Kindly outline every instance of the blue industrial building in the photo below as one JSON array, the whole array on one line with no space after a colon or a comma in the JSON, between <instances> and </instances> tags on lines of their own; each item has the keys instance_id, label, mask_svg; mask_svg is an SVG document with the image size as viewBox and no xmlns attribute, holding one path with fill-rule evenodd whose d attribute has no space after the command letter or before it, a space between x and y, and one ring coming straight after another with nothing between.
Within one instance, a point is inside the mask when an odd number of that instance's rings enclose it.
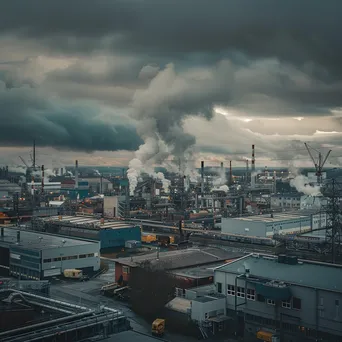
<instances>
[{"instance_id":1,"label":"blue industrial building","mask_svg":"<svg viewBox=\"0 0 342 342\"><path fill-rule=\"evenodd\" d=\"M49 232L72 237L76 237L90 240L99 241L101 250L107 250L125 247L125 242L133 240L137 241L141 241L141 229L139 225L126 224L125 222L119 221L95 218L94 216L81 216L57 216L46 218L36 220L34 229L39 230L43 230Z\"/></svg>"}]
</instances>

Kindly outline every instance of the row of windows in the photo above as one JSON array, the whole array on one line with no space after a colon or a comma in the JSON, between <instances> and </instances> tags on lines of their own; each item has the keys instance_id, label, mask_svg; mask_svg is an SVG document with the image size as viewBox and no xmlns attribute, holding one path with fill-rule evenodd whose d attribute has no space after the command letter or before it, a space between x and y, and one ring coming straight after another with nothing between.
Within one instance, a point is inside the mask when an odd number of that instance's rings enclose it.
<instances>
[{"instance_id":1,"label":"row of windows","mask_svg":"<svg viewBox=\"0 0 342 342\"><path fill-rule=\"evenodd\" d=\"M240 298L245 298L245 297L250 300L255 300L255 290L253 289L246 288L248 289L246 289L243 287L238 286L236 289L236 296ZM228 285L227 288L227 295L235 296L235 286L233 285ZM222 288L221 286L221 290L222 292Z\"/></svg>"},{"instance_id":2,"label":"row of windows","mask_svg":"<svg viewBox=\"0 0 342 342\"><path fill-rule=\"evenodd\" d=\"M245 298L249 300L256 300L256 293L254 289L250 289L250 288L245 289L244 287L237 286L235 291L235 286L230 284L227 287L227 295L234 296L236 292L237 297L241 298ZM282 300L281 305L283 308L300 310L301 308L301 299L294 297L287 301L283 301ZM270 299L265 300L263 296L258 294L257 297L257 301L263 302L267 301L265 302L270 305L275 305L276 303L274 300ZM222 283L217 283L217 291L222 294Z\"/></svg>"},{"instance_id":3,"label":"row of windows","mask_svg":"<svg viewBox=\"0 0 342 342\"><path fill-rule=\"evenodd\" d=\"M89 253L91 254L86 254L70 256L60 257L45 259L42 261L45 263L57 262L61 261L68 260L80 259L90 257L94 257L95 255L94 253ZM97 257L97 252L96 254Z\"/></svg>"}]
</instances>

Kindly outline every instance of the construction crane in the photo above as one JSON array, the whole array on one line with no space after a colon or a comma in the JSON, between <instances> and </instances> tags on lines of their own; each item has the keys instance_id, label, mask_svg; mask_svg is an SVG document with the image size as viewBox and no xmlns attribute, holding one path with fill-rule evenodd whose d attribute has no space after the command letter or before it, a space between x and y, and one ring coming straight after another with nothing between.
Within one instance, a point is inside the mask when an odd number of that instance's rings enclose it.
<instances>
[{"instance_id":1,"label":"construction crane","mask_svg":"<svg viewBox=\"0 0 342 342\"><path fill-rule=\"evenodd\" d=\"M25 161L20 155L19 157L20 159L26 167L26 168L30 168L29 167Z\"/></svg>"},{"instance_id":2,"label":"construction crane","mask_svg":"<svg viewBox=\"0 0 342 342\"><path fill-rule=\"evenodd\" d=\"M310 157L314 164L316 172L317 180L318 185L321 186L322 184L323 179L322 178L322 171L325 164L331 152L331 150L330 149L324 158L323 159L322 153L319 151L311 147L306 143L304 143ZM318 160L316 161L312 154L310 150L312 150L318 153Z\"/></svg>"}]
</instances>

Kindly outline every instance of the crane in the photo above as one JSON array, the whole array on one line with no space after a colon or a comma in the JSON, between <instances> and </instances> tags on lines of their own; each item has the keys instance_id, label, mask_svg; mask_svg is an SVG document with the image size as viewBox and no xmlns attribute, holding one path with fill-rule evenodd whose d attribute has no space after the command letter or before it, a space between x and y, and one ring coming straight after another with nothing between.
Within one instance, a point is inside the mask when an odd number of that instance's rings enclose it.
<instances>
[{"instance_id":1,"label":"crane","mask_svg":"<svg viewBox=\"0 0 342 342\"><path fill-rule=\"evenodd\" d=\"M29 167L25 161L20 155L19 157L23 163L26 167L28 170L29 168Z\"/></svg>"},{"instance_id":2,"label":"crane","mask_svg":"<svg viewBox=\"0 0 342 342\"><path fill-rule=\"evenodd\" d=\"M322 171L325 164L331 152L331 150L330 149L324 158L323 159L322 153L319 151L311 147L306 143L304 143L305 146L311 159L312 160L315 167L316 172L317 180L318 185L321 186L322 184ZM312 154L310 150L312 150L318 153L318 160L316 161Z\"/></svg>"}]
</instances>

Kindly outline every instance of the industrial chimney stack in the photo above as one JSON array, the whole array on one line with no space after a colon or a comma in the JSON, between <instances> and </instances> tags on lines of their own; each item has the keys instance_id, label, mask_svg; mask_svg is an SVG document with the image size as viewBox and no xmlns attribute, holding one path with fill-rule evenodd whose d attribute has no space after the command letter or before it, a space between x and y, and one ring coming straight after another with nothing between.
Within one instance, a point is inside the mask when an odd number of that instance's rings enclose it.
<instances>
[{"instance_id":1,"label":"industrial chimney stack","mask_svg":"<svg viewBox=\"0 0 342 342\"><path fill-rule=\"evenodd\" d=\"M255 172L255 146L253 143L252 148L252 162L251 171L254 172Z\"/></svg>"},{"instance_id":2,"label":"industrial chimney stack","mask_svg":"<svg viewBox=\"0 0 342 342\"><path fill-rule=\"evenodd\" d=\"M76 160L75 163L75 189L78 189L78 160Z\"/></svg>"},{"instance_id":3,"label":"industrial chimney stack","mask_svg":"<svg viewBox=\"0 0 342 342\"><path fill-rule=\"evenodd\" d=\"M204 199L203 201L204 193L204 161L201 161L201 205L203 208L204 204Z\"/></svg>"},{"instance_id":4,"label":"industrial chimney stack","mask_svg":"<svg viewBox=\"0 0 342 342\"><path fill-rule=\"evenodd\" d=\"M230 171L229 176L229 185L232 185L233 184L233 180L232 167L232 161L230 161L229 164L230 165L229 168Z\"/></svg>"},{"instance_id":5,"label":"industrial chimney stack","mask_svg":"<svg viewBox=\"0 0 342 342\"><path fill-rule=\"evenodd\" d=\"M43 196L44 193L44 176L45 178L44 171L44 165L42 165L41 168L41 192Z\"/></svg>"}]
</instances>

